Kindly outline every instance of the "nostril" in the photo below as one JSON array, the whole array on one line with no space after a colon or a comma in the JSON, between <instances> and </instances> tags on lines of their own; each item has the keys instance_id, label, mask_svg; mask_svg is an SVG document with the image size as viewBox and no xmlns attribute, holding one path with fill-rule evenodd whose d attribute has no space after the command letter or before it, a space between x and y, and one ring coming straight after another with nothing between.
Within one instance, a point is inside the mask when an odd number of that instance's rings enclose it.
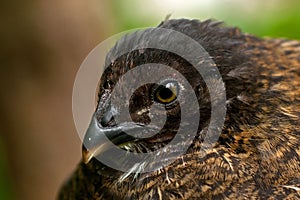
<instances>
[{"instance_id":1,"label":"nostril","mask_svg":"<svg viewBox=\"0 0 300 200\"><path fill-rule=\"evenodd\" d=\"M103 116L100 121L100 124L104 127L112 126L115 122L112 111L110 110L106 112L105 112Z\"/></svg>"}]
</instances>

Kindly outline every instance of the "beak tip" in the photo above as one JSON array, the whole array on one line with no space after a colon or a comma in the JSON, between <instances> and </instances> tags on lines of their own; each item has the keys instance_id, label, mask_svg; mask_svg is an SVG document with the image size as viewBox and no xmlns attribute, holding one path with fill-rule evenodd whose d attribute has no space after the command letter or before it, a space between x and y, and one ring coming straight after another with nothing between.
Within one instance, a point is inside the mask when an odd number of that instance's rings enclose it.
<instances>
[{"instance_id":1,"label":"beak tip","mask_svg":"<svg viewBox=\"0 0 300 200\"><path fill-rule=\"evenodd\" d=\"M88 164L92 158L94 156L92 156L90 151L84 147L84 146L83 144L82 151L82 161L86 164Z\"/></svg>"}]
</instances>

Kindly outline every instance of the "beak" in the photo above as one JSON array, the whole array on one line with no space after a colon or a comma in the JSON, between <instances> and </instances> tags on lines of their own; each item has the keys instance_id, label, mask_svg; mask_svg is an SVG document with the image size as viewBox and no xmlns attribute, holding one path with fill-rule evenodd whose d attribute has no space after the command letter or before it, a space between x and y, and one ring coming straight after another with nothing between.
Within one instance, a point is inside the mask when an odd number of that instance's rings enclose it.
<instances>
[{"instance_id":1,"label":"beak","mask_svg":"<svg viewBox=\"0 0 300 200\"><path fill-rule=\"evenodd\" d=\"M125 133L127 131L136 130L142 128L142 126L134 123L123 123L119 125L112 127L103 127L98 121L95 113L94 113L86 133L83 141L82 152L82 158L84 163L87 164L94 157L108 150L114 146L118 146L125 143L135 140L135 138Z\"/></svg>"}]
</instances>

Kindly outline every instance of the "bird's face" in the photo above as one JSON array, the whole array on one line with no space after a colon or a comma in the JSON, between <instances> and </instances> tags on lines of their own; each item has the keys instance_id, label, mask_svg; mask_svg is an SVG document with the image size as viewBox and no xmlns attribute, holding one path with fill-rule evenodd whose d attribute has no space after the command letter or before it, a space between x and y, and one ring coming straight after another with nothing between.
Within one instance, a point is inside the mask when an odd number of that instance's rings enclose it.
<instances>
[{"instance_id":1,"label":"bird's face","mask_svg":"<svg viewBox=\"0 0 300 200\"><path fill-rule=\"evenodd\" d=\"M184 59L172 53L155 49L144 49L130 52L114 60L112 60L102 75L100 82L97 108L93 116L92 121L84 139L83 150L83 159L86 164L93 158L109 150L112 146L107 143L106 137L117 147L129 152L144 153L153 152L168 145L177 133L180 126L184 133L180 140L184 143L187 143L194 139L201 140L201 134L197 133L190 133L189 123L200 123L200 127L196 127L197 132L204 130L210 116L210 99L207 88L198 72ZM190 100L195 94L198 107L197 112L193 106L189 106ZM182 107L187 108L188 116L184 116L187 120L182 124ZM177 144L169 147L169 151L176 151L182 144ZM199 109L201 112L201 121L199 118ZM142 81L149 80L150 76L152 81ZM191 138L191 135L198 136Z\"/></svg>"}]
</instances>

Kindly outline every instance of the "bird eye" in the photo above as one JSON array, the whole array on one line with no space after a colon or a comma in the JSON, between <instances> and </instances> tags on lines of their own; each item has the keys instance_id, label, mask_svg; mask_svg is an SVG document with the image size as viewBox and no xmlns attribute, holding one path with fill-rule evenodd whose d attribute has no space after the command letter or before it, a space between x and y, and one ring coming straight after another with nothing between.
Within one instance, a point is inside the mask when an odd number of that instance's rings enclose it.
<instances>
[{"instance_id":1,"label":"bird eye","mask_svg":"<svg viewBox=\"0 0 300 200\"><path fill-rule=\"evenodd\" d=\"M169 104L173 102L177 99L178 94L178 90L179 86L178 86L177 82L173 81L170 81L163 83L158 86L154 91L154 100L159 103L164 104Z\"/></svg>"}]
</instances>

